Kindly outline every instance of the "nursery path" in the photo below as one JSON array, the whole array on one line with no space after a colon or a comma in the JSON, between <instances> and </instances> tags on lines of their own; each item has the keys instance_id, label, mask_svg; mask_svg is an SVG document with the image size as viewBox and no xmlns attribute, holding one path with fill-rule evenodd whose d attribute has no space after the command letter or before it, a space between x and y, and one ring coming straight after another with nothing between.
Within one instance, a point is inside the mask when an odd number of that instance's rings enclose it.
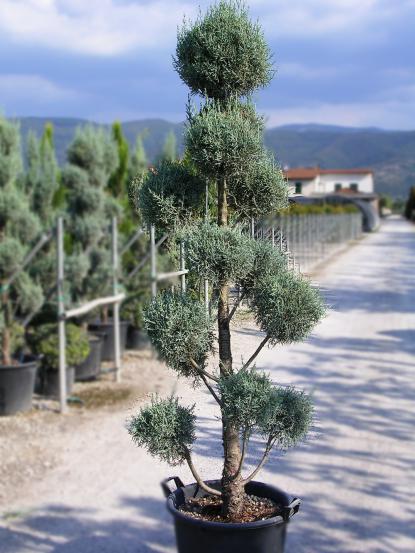
<instances>
[{"instance_id":1,"label":"nursery path","mask_svg":"<svg viewBox=\"0 0 415 553\"><path fill-rule=\"evenodd\" d=\"M414 437L415 415L415 227L399 219L389 219L379 232L369 236L330 263L315 276L324 289L332 309L308 343L262 352L257 364L270 371L274 380L299 386L314 392L318 420L315 439L279 459L273 459L262 474L262 479L279 486L304 499L302 510L294 519L289 530L287 553L412 553L415 549L415 511L413 500L415 490ZM186 481L191 481L186 468L169 469L133 446L122 427L129 410L119 409L110 413L102 413L70 434L61 435L65 442L61 465L26 489L21 499L8 506L9 517L0 522L0 553L52 552L65 553L150 553L175 551L173 533L159 488L159 482L165 475L178 474ZM220 462L214 406L203 392L179 383L184 402L201 402L200 415L201 429L196 452L209 456L196 459L205 477L217 476ZM246 358L262 337L250 323L241 322L235 338L235 359ZM260 453L259 445L254 443L247 462L253 463ZM170 374L164 384L165 392L175 388L176 380Z\"/></svg>"}]
</instances>

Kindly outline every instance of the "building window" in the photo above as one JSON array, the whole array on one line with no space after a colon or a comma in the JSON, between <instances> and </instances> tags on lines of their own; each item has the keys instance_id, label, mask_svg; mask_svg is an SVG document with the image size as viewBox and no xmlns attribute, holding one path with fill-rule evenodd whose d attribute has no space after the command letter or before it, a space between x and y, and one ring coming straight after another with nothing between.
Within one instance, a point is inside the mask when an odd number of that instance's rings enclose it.
<instances>
[{"instance_id":1,"label":"building window","mask_svg":"<svg viewBox=\"0 0 415 553\"><path fill-rule=\"evenodd\" d=\"M358 192L358 183L351 183L350 185L350 189L355 192Z\"/></svg>"},{"instance_id":2,"label":"building window","mask_svg":"<svg viewBox=\"0 0 415 553\"><path fill-rule=\"evenodd\" d=\"M295 194L302 194L302 182L296 182L295 185Z\"/></svg>"},{"instance_id":3,"label":"building window","mask_svg":"<svg viewBox=\"0 0 415 553\"><path fill-rule=\"evenodd\" d=\"M342 189L342 184L340 183L336 183L335 186L335 191L341 191Z\"/></svg>"}]
</instances>

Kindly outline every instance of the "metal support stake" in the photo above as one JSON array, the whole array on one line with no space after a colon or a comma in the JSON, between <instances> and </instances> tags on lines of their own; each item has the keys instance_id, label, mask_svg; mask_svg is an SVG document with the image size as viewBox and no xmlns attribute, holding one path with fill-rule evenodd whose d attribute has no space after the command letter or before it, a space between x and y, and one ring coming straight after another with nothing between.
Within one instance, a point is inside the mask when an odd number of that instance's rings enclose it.
<instances>
[{"instance_id":1,"label":"metal support stake","mask_svg":"<svg viewBox=\"0 0 415 553\"><path fill-rule=\"evenodd\" d=\"M185 259L184 248L184 244L182 241L180 244L180 271L185 271ZM186 274L184 273L180 275L181 285L181 290L183 294L186 293Z\"/></svg>"},{"instance_id":2,"label":"metal support stake","mask_svg":"<svg viewBox=\"0 0 415 553\"><path fill-rule=\"evenodd\" d=\"M154 225L150 225L150 268L151 274L150 272L151 284L151 293L152 297L155 297L157 293L157 275L156 254L155 233L155 229Z\"/></svg>"},{"instance_id":3,"label":"metal support stake","mask_svg":"<svg viewBox=\"0 0 415 553\"><path fill-rule=\"evenodd\" d=\"M68 412L67 401L66 376L66 344L65 321L64 288L64 257L63 234L63 221L61 217L59 217L57 223L57 293L58 315L59 358L59 389L60 411L63 415Z\"/></svg>"},{"instance_id":4,"label":"metal support stake","mask_svg":"<svg viewBox=\"0 0 415 553\"><path fill-rule=\"evenodd\" d=\"M115 376L117 382L121 382L121 362L120 339L120 319L119 315L120 307L120 302L115 302L113 306L113 321L114 343ZM119 270L118 263L118 234L117 221L116 217L113 217L112 222L112 248L113 282L113 293L115 297L118 293L118 274Z\"/></svg>"},{"instance_id":5,"label":"metal support stake","mask_svg":"<svg viewBox=\"0 0 415 553\"><path fill-rule=\"evenodd\" d=\"M206 313L209 314L209 283L208 279L204 279L204 296ZM209 185L207 180L206 184L205 193L205 221L208 222L209 220Z\"/></svg>"}]
</instances>

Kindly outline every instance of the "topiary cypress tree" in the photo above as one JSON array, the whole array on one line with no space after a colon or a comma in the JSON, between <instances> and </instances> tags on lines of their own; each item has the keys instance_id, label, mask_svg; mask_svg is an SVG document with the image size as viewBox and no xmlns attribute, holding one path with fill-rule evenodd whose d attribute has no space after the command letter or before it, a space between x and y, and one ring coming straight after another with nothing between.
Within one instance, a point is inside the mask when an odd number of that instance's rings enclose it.
<instances>
[{"instance_id":1,"label":"topiary cypress tree","mask_svg":"<svg viewBox=\"0 0 415 553\"><path fill-rule=\"evenodd\" d=\"M114 141L104 131L88 126L77 130L75 137L68 150L68 164L62 172L62 181L66 191L66 226L67 274L71 289L72 301L77 303L107 294L110 290L112 269L111 264L111 243L109 231L112 216L119 216L121 212L118 202L106 193L109 180L117 165L117 151Z\"/></svg>"},{"instance_id":2,"label":"topiary cypress tree","mask_svg":"<svg viewBox=\"0 0 415 553\"><path fill-rule=\"evenodd\" d=\"M9 280L20 268L34 241L38 238L41 228L39 219L31 210L27 195L18 180L22 167L20 143L20 134L18 126L0 116L0 286L1 302L0 325L0 351L2 364L10 365L21 343L22 331L18 323L24 315L39 307L43 300L41 287L31 278L27 270L19 272L10 285Z\"/></svg>"},{"instance_id":3,"label":"topiary cypress tree","mask_svg":"<svg viewBox=\"0 0 415 553\"><path fill-rule=\"evenodd\" d=\"M312 417L311 399L302 392L273 385L268 377L254 368L253 363L263 346L302 341L324 314L323 302L318 292L302 277L289 271L284 255L266 243L255 241L241 226L252 216L261 216L287 207L287 186L281 170L264 146L263 137L264 123L249 98L257 89L267 85L273 74L270 52L259 25L251 21L244 5L237 1L221 0L193 23L186 23L179 31L174 67L193 93L204 97L200 109L188 109L188 121L185 132L186 162L179 170L190 174L177 180L174 169L163 166L145 180L138 192L138 204L147 223L163 225L172 220L177 237L184 242L189 272L210 280L212 289L212 303L216 306L217 330L214 334L214 319L203 313L203 305L190 294L163 293L153 300L144 316L151 342L171 368L205 386L217 402L223 427L223 445L224 461L220 491L210 489L198 475L191 458L191 450L195 435L193 410L179 409L176 399L156 400L130 421L129 430L138 444L146 446L151 453L172 463L187 462L194 476L205 491L222 497L224 515L231 521L239 521L244 508L245 486L263 465L274 446L286 448L295 444L306 436ZM238 283L251 304L257 323L265 335L259 347L241 367L233 362L230 323L238 305L230 306L229 286ZM255 433L264 438L264 456L257 469L249 477L241 475L249 438ZM210 182L210 197L216 198L209 210L217 220L197 221L197 201L190 200L195 194L203 197L203 187L179 185L179 182ZM214 348L217 341L217 370L208 369L207 361ZM166 435L172 444L172 455L166 455ZM196 220L183 228L190 216Z\"/></svg>"}]
</instances>

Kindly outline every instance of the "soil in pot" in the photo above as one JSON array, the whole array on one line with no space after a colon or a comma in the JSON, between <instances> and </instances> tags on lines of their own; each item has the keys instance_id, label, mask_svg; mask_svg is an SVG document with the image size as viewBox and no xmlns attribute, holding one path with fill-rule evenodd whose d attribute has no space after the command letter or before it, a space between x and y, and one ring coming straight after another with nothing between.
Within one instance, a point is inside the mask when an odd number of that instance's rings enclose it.
<instances>
[{"instance_id":1,"label":"soil in pot","mask_svg":"<svg viewBox=\"0 0 415 553\"><path fill-rule=\"evenodd\" d=\"M80 364L75 367L75 381L86 381L96 379L101 372L102 348L104 338L104 334L95 334L89 336L90 351L87 358Z\"/></svg>"},{"instance_id":2,"label":"soil in pot","mask_svg":"<svg viewBox=\"0 0 415 553\"><path fill-rule=\"evenodd\" d=\"M229 523L230 521L222 515L222 506L223 502L219 497L209 496L199 498L190 498L178 509L182 512L191 517L207 521ZM253 495L247 495L245 500L244 511L241 516L240 522L254 522L268 519L272 517L280 515L281 511L280 507L272 500L268 498L263 498Z\"/></svg>"},{"instance_id":3,"label":"soil in pot","mask_svg":"<svg viewBox=\"0 0 415 553\"><path fill-rule=\"evenodd\" d=\"M43 369L39 375L40 387L39 393L43 395L54 397L56 398L59 397L59 393L60 389L59 384L59 371L55 369ZM66 367L66 391L69 396L72 392L73 386L75 378L75 367Z\"/></svg>"},{"instance_id":4,"label":"soil in pot","mask_svg":"<svg viewBox=\"0 0 415 553\"><path fill-rule=\"evenodd\" d=\"M25 357L23 362L8 366L0 365L0 416L5 416L12 415L18 412L25 412L30 410L32 406L32 398L34 390L38 362L36 358L32 357Z\"/></svg>"},{"instance_id":5,"label":"soil in pot","mask_svg":"<svg viewBox=\"0 0 415 553\"><path fill-rule=\"evenodd\" d=\"M114 361L114 332L112 319L108 323L98 322L89 324L89 330L95 333L101 333L105 335L102 347L102 361ZM120 350L122 355L125 350L127 338L127 333L129 322L127 321L120 321Z\"/></svg>"},{"instance_id":6,"label":"soil in pot","mask_svg":"<svg viewBox=\"0 0 415 553\"><path fill-rule=\"evenodd\" d=\"M136 328L130 325L127 332L127 341L126 345L127 349L134 350L142 350L148 348L150 344L150 341L147 334L144 330Z\"/></svg>"}]
</instances>

